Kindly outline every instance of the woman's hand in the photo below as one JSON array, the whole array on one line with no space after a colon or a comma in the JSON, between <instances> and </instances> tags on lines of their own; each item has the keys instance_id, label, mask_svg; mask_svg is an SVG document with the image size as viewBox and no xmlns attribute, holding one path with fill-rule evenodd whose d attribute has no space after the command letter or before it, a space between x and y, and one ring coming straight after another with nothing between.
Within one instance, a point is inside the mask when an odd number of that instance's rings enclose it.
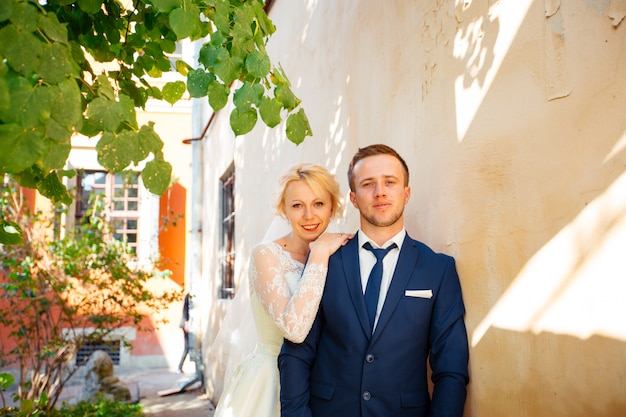
<instances>
[{"instance_id":1,"label":"woman's hand","mask_svg":"<svg viewBox=\"0 0 626 417\"><path fill-rule=\"evenodd\" d=\"M315 241L309 243L309 247L312 255L315 253L324 254L329 257L342 246L346 244L350 239L354 237L353 233L350 234L346 233L324 233L318 237Z\"/></svg>"}]
</instances>

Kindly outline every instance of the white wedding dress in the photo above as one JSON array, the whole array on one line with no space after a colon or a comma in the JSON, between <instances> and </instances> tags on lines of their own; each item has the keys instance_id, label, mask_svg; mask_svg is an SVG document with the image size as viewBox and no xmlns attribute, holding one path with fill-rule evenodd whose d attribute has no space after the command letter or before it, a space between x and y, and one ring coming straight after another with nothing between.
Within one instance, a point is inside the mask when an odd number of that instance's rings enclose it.
<instances>
[{"instance_id":1,"label":"white wedding dress","mask_svg":"<svg viewBox=\"0 0 626 417\"><path fill-rule=\"evenodd\" d=\"M250 292L250 302L257 333L257 342L254 351L243 360L231 374L223 392L214 415L216 417L276 417L280 416L279 387L279 379L277 359L284 338L300 343L307 336L318 310L326 279L327 267L313 264L304 265L294 259L275 242L265 242L257 245L253 250L249 270Z\"/></svg>"}]
</instances>

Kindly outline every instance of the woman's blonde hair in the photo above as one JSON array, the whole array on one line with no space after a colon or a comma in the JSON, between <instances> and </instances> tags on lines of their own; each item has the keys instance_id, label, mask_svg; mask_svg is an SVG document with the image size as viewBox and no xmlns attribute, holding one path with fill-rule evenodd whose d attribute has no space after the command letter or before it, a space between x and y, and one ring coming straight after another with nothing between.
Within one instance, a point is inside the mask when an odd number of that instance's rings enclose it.
<instances>
[{"instance_id":1,"label":"woman's blonde hair","mask_svg":"<svg viewBox=\"0 0 626 417\"><path fill-rule=\"evenodd\" d=\"M315 195L320 196L325 191L330 194L333 217L341 213L343 208L340 187L334 176L325 168L319 165L305 162L294 165L286 170L284 174L279 179L279 188L275 203L275 209L279 215L285 215L285 204L284 197L287 186L294 181L302 181L311 188Z\"/></svg>"}]
</instances>

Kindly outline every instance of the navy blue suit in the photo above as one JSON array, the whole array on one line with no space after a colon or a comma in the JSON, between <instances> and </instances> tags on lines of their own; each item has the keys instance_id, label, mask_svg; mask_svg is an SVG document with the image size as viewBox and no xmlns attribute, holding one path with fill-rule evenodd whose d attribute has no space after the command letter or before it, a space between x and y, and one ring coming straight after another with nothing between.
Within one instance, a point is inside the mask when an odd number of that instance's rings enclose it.
<instances>
[{"instance_id":1,"label":"navy blue suit","mask_svg":"<svg viewBox=\"0 0 626 417\"><path fill-rule=\"evenodd\" d=\"M285 341L279 356L281 413L282 417L402 417L459 417L463 415L468 375L468 349L467 334L463 318L465 312L460 285L453 258L433 252L430 248L406 235L375 332L371 334L361 285L357 237L353 238L330 258L326 284L317 318L306 340L301 345ZM409 296L406 290L432 290L432 298ZM430 360L434 390L432 397L428 393L427 360Z\"/></svg>"}]
</instances>

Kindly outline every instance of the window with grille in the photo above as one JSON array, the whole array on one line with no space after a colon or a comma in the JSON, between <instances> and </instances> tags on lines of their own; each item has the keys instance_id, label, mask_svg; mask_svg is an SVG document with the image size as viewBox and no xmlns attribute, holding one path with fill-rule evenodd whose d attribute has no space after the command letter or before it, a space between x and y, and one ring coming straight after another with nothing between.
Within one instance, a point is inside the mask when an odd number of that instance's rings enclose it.
<instances>
[{"instance_id":1,"label":"window with grille","mask_svg":"<svg viewBox=\"0 0 626 417\"><path fill-rule=\"evenodd\" d=\"M235 259L234 242L235 218L234 195L234 187L235 179L234 164L229 169L221 178L221 225L220 248L221 279L220 298L233 298L234 294L234 263Z\"/></svg>"},{"instance_id":2,"label":"window with grille","mask_svg":"<svg viewBox=\"0 0 626 417\"><path fill-rule=\"evenodd\" d=\"M111 358L114 365L120 365L121 344L120 340L106 340L108 341L92 342L85 343L78 351L76 357L76 366L84 365L88 360L91 354L97 350L101 350L107 353Z\"/></svg>"},{"instance_id":3,"label":"window with grille","mask_svg":"<svg viewBox=\"0 0 626 417\"><path fill-rule=\"evenodd\" d=\"M127 243L136 254L138 239L139 208L140 202L139 174L135 172L128 172L113 174L100 171L80 171L78 177L78 184L75 215L78 224L83 221L88 211L92 199L102 198L102 205L114 238Z\"/></svg>"}]
</instances>

